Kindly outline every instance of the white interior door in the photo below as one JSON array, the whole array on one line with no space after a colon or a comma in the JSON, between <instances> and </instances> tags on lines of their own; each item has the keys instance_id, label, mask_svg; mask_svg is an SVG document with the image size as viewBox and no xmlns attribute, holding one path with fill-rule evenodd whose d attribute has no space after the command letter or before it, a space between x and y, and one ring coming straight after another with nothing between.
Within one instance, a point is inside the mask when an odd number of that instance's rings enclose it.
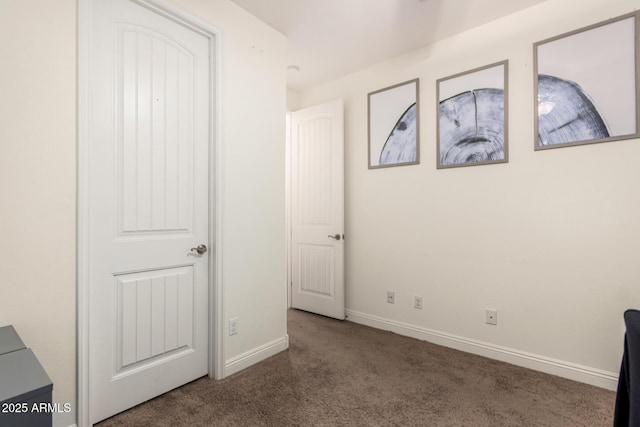
<instances>
[{"instance_id":1,"label":"white interior door","mask_svg":"<svg viewBox=\"0 0 640 427\"><path fill-rule=\"evenodd\" d=\"M291 257L292 264L291 291L292 307L340 319L345 318L344 295L344 157L343 104L341 99L292 113L291 122Z\"/></svg>"},{"instance_id":2,"label":"white interior door","mask_svg":"<svg viewBox=\"0 0 640 427\"><path fill-rule=\"evenodd\" d=\"M210 39L194 30L131 0L94 0L91 4L89 71L88 209L89 251L89 349L91 422L97 422L208 373L208 298L210 253L190 249L209 244L209 164L211 100Z\"/></svg>"}]
</instances>

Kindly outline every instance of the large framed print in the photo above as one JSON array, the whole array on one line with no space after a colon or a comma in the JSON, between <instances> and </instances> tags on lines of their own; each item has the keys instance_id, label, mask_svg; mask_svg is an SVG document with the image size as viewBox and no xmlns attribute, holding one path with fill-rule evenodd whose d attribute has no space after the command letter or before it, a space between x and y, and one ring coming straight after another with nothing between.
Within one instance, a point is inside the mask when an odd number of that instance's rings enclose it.
<instances>
[{"instance_id":1,"label":"large framed print","mask_svg":"<svg viewBox=\"0 0 640 427\"><path fill-rule=\"evenodd\" d=\"M415 79L372 92L368 94L368 165L369 169L419 164L419 79Z\"/></svg>"},{"instance_id":2,"label":"large framed print","mask_svg":"<svg viewBox=\"0 0 640 427\"><path fill-rule=\"evenodd\" d=\"M535 150L612 141L639 137L638 78L638 57L637 53L638 27L638 13L632 13L539 42L534 44L535 118Z\"/></svg>"},{"instance_id":3,"label":"large framed print","mask_svg":"<svg viewBox=\"0 0 640 427\"><path fill-rule=\"evenodd\" d=\"M506 60L437 80L437 169L508 162L508 109L507 104L508 96L508 61Z\"/></svg>"}]
</instances>

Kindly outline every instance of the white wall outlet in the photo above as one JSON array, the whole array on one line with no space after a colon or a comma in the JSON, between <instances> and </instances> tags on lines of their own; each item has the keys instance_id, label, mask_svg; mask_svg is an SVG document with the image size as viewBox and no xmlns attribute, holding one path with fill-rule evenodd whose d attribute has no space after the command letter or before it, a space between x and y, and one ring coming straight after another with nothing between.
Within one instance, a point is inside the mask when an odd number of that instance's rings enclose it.
<instances>
[{"instance_id":1,"label":"white wall outlet","mask_svg":"<svg viewBox=\"0 0 640 427\"><path fill-rule=\"evenodd\" d=\"M388 291L387 294L387 303L392 304L396 303L395 302L395 292L391 291Z\"/></svg>"},{"instance_id":2,"label":"white wall outlet","mask_svg":"<svg viewBox=\"0 0 640 427\"><path fill-rule=\"evenodd\" d=\"M497 325L497 310L493 309L486 309L486 323L492 325Z\"/></svg>"},{"instance_id":3,"label":"white wall outlet","mask_svg":"<svg viewBox=\"0 0 640 427\"><path fill-rule=\"evenodd\" d=\"M422 310L422 297L420 296L414 296L414 308L417 309Z\"/></svg>"},{"instance_id":4,"label":"white wall outlet","mask_svg":"<svg viewBox=\"0 0 640 427\"><path fill-rule=\"evenodd\" d=\"M235 335L239 333L239 319L237 318L233 318L229 320L229 334L230 336Z\"/></svg>"}]
</instances>

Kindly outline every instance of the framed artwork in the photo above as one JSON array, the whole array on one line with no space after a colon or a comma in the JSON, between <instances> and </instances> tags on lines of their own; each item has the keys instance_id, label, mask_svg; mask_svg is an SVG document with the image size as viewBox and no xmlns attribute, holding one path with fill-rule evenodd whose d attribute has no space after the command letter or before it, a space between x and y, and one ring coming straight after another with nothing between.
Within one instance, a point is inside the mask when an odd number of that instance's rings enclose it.
<instances>
[{"instance_id":1,"label":"framed artwork","mask_svg":"<svg viewBox=\"0 0 640 427\"><path fill-rule=\"evenodd\" d=\"M419 164L419 79L415 79L369 93L368 98L368 165L369 169Z\"/></svg>"},{"instance_id":2,"label":"framed artwork","mask_svg":"<svg viewBox=\"0 0 640 427\"><path fill-rule=\"evenodd\" d=\"M437 169L500 163L508 163L508 110L507 105L508 95L508 61L506 60L437 80L437 165Z\"/></svg>"},{"instance_id":3,"label":"framed artwork","mask_svg":"<svg viewBox=\"0 0 640 427\"><path fill-rule=\"evenodd\" d=\"M535 150L612 141L639 137L638 80L638 56L636 50L638 35L638 13L632 13L549 39L534 43L535 121Z\"/></svg>"}]
</instances>

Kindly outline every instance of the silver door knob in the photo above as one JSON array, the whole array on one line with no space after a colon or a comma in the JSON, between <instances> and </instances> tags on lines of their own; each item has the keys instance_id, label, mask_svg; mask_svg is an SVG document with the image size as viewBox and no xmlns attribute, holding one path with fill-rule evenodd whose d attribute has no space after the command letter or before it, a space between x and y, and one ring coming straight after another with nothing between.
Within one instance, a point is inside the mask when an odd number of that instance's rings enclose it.
<instances>
[{"instance_id":1,"label":"silver door knob","mask_svg":"<svg viewBox=\"0 0 640 427\"><path fill-rule=\"evenodd\" d=\"M190 249L191 252L197 253L200 255L202 255L207 252L208 249L206 245L202 244L201 244L196 247Z\"/></svg>"},{"instance_id":2,"label":"silver door knob","mask_svg":"<svg viewBox=\"0 0 640 427\"><path fill-rule=\"evenodd\" d=\"M336 240L341 240L341 238L340 234L336 234L334 235L328 235L329 238Z\"/></svg>"}]
</instances>

